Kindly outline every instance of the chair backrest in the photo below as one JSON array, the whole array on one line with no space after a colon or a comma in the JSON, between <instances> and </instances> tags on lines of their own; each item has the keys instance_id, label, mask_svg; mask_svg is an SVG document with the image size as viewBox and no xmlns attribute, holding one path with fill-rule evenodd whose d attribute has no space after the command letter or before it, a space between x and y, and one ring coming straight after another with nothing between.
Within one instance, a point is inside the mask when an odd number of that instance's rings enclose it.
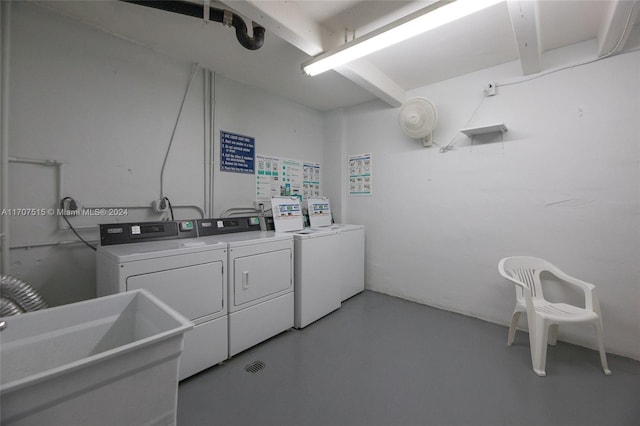
<instances>
[{"instance_id":1,"label":"chair backrest","mask_svg":"<svg viewBox=\"0 0 640 426\"><path fill-rule=\"evenodd\" d=\"M532 298L543 298L542 287L540 277L541 272L546 271L552 271L556 268L551 264L543 259L527 256L515 256L503 258L499 263L499 271L502 276L517 284L516 293L517 301L524 304L524 297L523 288L528 288L531 292Z\"/></svg>"}]
</instances>

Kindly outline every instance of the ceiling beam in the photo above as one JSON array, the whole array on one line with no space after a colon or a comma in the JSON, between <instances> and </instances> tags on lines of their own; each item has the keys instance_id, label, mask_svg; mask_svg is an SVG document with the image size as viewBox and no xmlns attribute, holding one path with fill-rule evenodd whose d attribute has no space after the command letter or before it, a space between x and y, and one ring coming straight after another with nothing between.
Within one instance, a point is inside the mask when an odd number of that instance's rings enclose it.
<instances>
[{"instance_id":1,"label":"ceiling beam","mask_svg":"<svg viewBox=\"0 0 640 426\"><path fill-rule=\"evenodd\" d=\"M334 69L334 70L352 81L393 107L398 107L402 105L405 99L405 91L394 81L364 58Z\"/></svg>"},{"instance_id":2,"label":"ceiling beam","mask_svg":"<svg viewBox=\"0 0 640 426\"><path fill-rule=\"evenodd\" d=\"M239 13L258 23L272 33L296 47L310 56L315 56L323 52L337 47L344 42L344 35L331 33L314 20L307 16L295 1L272 1L250 0L244 1L228 0L223 2ZM405 90L365 59L361 60L346 65L334 70L395 108L404 102Z\"/></svg>"},{"instance_id":3,"label":"ceiling beam","mask_svg":"<svg viewBox=\"0 0 640 426\"><path fill-rule=\"evenodd\" d=\"M631 31L633 24L638 13L638 7L634 7L638 1L620 0L609 1L607 12L602 22L598 35L598 55L599 57L616 53L622 51Z\"/></svg>"},{"instance_id":4,"label":"ceiling beam","mask_svg":"<svg viewBox=\"0 0 640 426\"><path fill-rule=\"evenodd\" d=\"M539 37L538 19L537 12L538 6L537 4L538 0L530 1L532 0L507 0L512 26L518 49L523 75L533 74L541 71L541 55Z\"/></svg>"}]
</instances>

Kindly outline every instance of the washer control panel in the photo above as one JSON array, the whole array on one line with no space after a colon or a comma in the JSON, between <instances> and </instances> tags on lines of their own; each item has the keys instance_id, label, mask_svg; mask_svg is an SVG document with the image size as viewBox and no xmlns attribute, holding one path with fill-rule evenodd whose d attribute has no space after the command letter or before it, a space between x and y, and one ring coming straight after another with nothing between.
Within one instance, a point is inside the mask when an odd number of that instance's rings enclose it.
<instances>
[{"instance_id":1,"label":"washer control panel","mask_svg":"<svg viewBox=\"0 0 640 426\"><path fill-rule=\"evenodd\" d=\"M247 217L220 218L202 219L196 220L197 228L199 236L219 235L222 234L255 231L261 231L260 220L259 216L251 216Z\"/></svg>"},{"instance_id":2,"label":"washer control panel","mask_svg":"<svg viewBox=\"0 0 640 426\"><path fill-rule=\"evenodd\" d=\"M250 216L248 217L216 218L205 219L147 222L103 224L99 225L100 229L101 245L105 246L110 245L173 239L192 238L215 235L262 230L260 216Z\"/></svg>"},{"instance_id":3,"label":"washer control panel","mask_svg":"<svg viewBox=\"0 0 640 426\"><path fill-rule=\"evenodd\" d=\"M178 221L167 221L145 222L103 224L99 225L100 231L101 245L105 246L110 245L163 240L185 238L194 238L198 236L194 220L182 220Z\"/></svg>"}]
</instances>

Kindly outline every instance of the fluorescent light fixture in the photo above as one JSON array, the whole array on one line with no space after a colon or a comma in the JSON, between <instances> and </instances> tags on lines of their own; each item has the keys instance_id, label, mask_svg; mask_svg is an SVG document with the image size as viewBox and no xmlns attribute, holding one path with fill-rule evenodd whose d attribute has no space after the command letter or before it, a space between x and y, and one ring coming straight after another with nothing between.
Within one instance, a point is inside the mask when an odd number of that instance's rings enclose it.
<instances>
[{"instance_id":1,"label":"fluorescent light fixture","mask_svg":"<svg viewBox=\"0 0 640 426\"><path fill-rule=\"evenodd\" d=\"M334 50L322 54L301 65L307 75L313 76L360 58L387 47L481 10L501 2L505 0L441 0L427 7L351 41Z\"/></svg>"}]
</instances>

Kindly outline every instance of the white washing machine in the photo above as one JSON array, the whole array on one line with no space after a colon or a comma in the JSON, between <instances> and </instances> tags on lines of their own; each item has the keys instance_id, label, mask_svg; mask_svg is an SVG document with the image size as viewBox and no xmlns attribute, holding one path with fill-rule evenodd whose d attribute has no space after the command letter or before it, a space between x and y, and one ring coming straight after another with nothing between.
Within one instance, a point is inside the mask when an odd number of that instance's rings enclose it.
<instances>
[{"instance_id":1,"label":"white washing machine","mask_svg":"<svg viewBox=\"0 0 640 426\"><path fill-rule=\"evenodd\" d=\"M319 229L330 229L338 231L335 249L339 257L340 284L341 302L363 291L365 287L365 229L364 225L339 224L334 224Z\"/></svg>"},{"instance_id":2,"label":"white washing machine","mask_svg":"<svg viewBox=\"0 0 640 426\"><path fill-rule=\"evenodd\" d=\"M307 199L308 212L312 229L333 230L338 231L338 235L334 239L334 248L339 258L337 265L339 271L341 302L364 290L365 246L365 229L363 225L338 224L331 224L332 217L329 199L325 197L316 197Z\"/></svg>"},{"instance_id":3,"label":"white washing machine","mask_svg":"<svg viewBox=\"0 0 640 426\"><path fill-rule=\"evenodd\" d=\"M183 351L180 360L179 381L228 358L227 286L226 274L227 244L210 238L205 240L189 238L168 240L100 246L97 251L97 295L101 296L141 288L148 290L194 323L194 330L185 334Z\"/></svg>"},{"instance_id":4,"label":"white washing machine","mask_svg":"<svg viewBox=\"0 0 640 426\"><path fill-rule=\"evenodd\" d=\"M293 327L294 311L293 260L293 236L289 234L278 234L272 231L250 231L217 235L215 239L226 243L228 247L228 307L229 315L228 332L230 357L239 353L265 340ZM221 224L224 219L214 220Z\"/></svg>"},{"instance_id":5,"label":"white washing machine","mask_svg":"<svg viewBox=\"0 0 640 426\"><path fill-rule=\"evenodd\" d=\"M338 231L329 229L306 229L294 233L294 251L295 301L294 327L300 329L340 308L341 304L341 283L340 270L336 265L340 264L340 255L336 248L336 238L338 238Z\"/></svg>"},{"instance_id":6,"label":"white washing machine","mask_svg":"<svg viewBox=\"0 0 640 426\"><path fill-rule=\"evenodd\" d=\"M286 232L294 235L294 281L295 293L294 318L294 327L300 329L334 311L340 307L340 279L338 266L340 262L336 249L338 232L329 228L325 228L313 230L304 228L300 200L296 197L272 197L272 208L275 228L277 232ZM331 213L328 198L324 197L306 199L308 213L312 224L325 225L331 225Z\"/></svg>"}]
</instances>

